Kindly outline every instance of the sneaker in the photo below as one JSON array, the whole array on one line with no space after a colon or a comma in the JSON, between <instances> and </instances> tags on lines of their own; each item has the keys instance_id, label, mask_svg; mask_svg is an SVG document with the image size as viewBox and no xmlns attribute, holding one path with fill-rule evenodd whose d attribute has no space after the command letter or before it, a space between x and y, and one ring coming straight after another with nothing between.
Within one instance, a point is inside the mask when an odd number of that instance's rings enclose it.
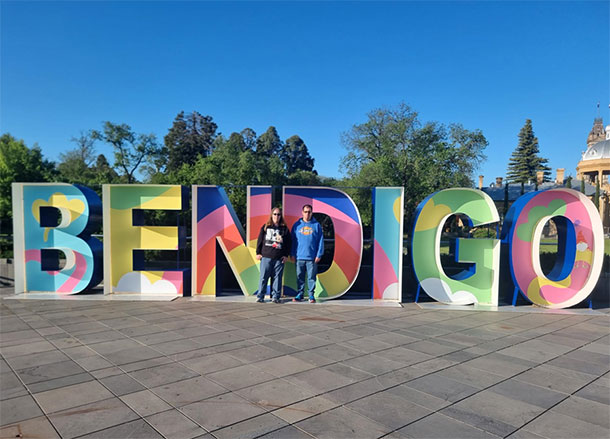
<instances>
[{"instance_id":1,"label":"sneaker","mask_svg":"<svg viewBox=\"0 0 610 439\"><path fill-rule=\"evenodd\" d=\"M309 301L309 303L316 303L316 300L313 298L312 297Z\"/></svg>"},{"instance_id":2,"label":"sneaker","mask_svg":"<svg viewBox=\"0 0 610 439\"><path fill-rule=\"evenodd\" d=\"M273 299L273 303L278 304L279 304L282 302L278 299Z\"/></svg>"},{"instance_id":3,"label":"sneaker","mask_svg":"<svg viewBox=\"0 0 610 439\"><path fill-rule=\"evenodd\" d=\"M296 297L291 300L294 302L301 302L304 300L300 298L296 298Z\"/></svg>"},{"instance_id":4,"label":"sneaker","mask_svg":"<svg viewBox=\"0 0 610 439\"><path fill-rule=\"evenodd\" d=\"M258 303L264 303L264 299L263 298L259 298L255 301Z\"/></svg>"}]
</instances>

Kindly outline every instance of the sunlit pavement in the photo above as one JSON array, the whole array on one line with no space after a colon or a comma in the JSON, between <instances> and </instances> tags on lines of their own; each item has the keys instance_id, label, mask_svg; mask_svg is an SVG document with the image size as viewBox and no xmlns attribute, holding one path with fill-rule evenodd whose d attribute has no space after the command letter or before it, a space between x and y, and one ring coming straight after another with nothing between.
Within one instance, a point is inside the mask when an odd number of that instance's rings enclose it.
<instances>
[{"instance_id":1,"label":"sunlit pavement","mask_svg":"<svg viewBox=\"0 0 610 439\"><path fill-rule=\"evenodd\" d=\"M442 306L354 306L350 304L283 304L181 299L170 301L36 300L7 300L13 289L2 288L0 331L0 437L196 438L334 438L419 437L610 438L610 316L607 309L576 313L529 312L516 307L510 312L450 310Z\"/></svg>"}]
</instances>

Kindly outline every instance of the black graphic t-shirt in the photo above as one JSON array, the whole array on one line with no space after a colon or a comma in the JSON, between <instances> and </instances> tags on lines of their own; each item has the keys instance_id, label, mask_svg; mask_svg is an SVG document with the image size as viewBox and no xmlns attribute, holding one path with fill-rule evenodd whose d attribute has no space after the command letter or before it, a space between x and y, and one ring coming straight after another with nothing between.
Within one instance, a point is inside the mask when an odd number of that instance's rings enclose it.
<instances>
[{"instance_id":1,"label":"black graphic t-shirt","mask_svg":"<svg viewBox=\"0 0 610 439\"><path fill-rule=\"evenodd\" d=\"M291 234L286 226L273 226L263 226L260 231L257 243L256 254L260 254L264 257L275 259L279 259L283 256L288 256L291 248Z\"/></svg>"}]
</instances>

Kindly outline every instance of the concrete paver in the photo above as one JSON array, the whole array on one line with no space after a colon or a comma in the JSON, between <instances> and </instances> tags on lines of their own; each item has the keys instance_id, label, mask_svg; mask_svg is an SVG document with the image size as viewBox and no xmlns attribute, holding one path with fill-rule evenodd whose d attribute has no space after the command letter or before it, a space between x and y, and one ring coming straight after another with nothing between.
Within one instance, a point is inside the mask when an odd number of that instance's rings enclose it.
<instances>
[{"instance_id":1,"label":"concrete paver","mask_svg":"<svg viewBox=\"0 0 610 439\"><path fill-rule=\"evenodd\" d=\"M106 388L96 381L91 381L83 383L38 393L37 392L34 396L39 405L45 413L52 413L74 407L111 398L113 396Z\"/></svg>"},{"instance_id":2,"label":"concrete paver","mask_svg":"<svg viewBox=\"0 0 610 439\"><path fill-rule=\"evenodd\" d=\"M391 427L380 424L370 419L348 409L343 407L338 407L297 423L296 426L304 431L317 438L329 439L348 438L361 438L382 437L393 430Z\"/></svg>"},{"instance_id":3,"label":"concrete paver","mask_svg":"<svg viewBox=\"0 0 610 439\"><path fill-rule=\"evenodd\" d=\"M170 410L167 411L148 416L146 419L148 423L158 431L164 437L168 439L190 439L198 437L206 433L206 431L185 416L177 410Z\"/></svg>"},{"instance_id":4,"label":"concrete paver","mask_svg":"<svg viewBox=\"0 0 610 439\"><path fill-rule=\"evenodd\" d=\"M399 430L400 433L410 438L426 438L449 439L473 439L477 438L484 439L496 439L500 436L497 436L439 413L434 413L429 416L415 422Z\"/></svg>"},{"instance_id":5,"label":"concrete paver","mask_svg":"<svg viewBox=\"0 0 610 439\"><path fill-rule=\"evenodd\" d=\"M141 439L163 439L163 436L147 423L143 420L135 420L102 430L79 437L79 439L97 439L118 438Z\"/></svg>"},{"instance_id":6,"label":"concrete paver","mask_svg":"<svg viewBox=\"0 0 610 439\"><path fill-rule=\"evenodd\" d=\"M59 300L1 300L0 305L0 437L33 436L71 438L312 438L441 438L478 437L543 438L570 437L589 438L610 437L610 310L590 314L512 312L480 312L421 307L409 303L400 308L315 304L256 305L245 302L204 302L184 298L171 302L135 302ZM13 293L3 288L0 297Z\"/></svg>"},{"instance_id":7,"label":"concrete paver","mask_svg":"<svg viewBox=\"0 0 610 439\"><path fill-rule=\"evenodd\" d=\"M9 425L15 423L37 417L43 414L40 408L35 401L30 395L24 395L13 398L5 399L0 402L0 418L1 426Z\"/></svg>"},{"instance_id":8,"label":"concrete paver","mask_svg":"<svg viewBox=\"0 0 610 439\"><path fill-rule=\"evenodd\" d=\"M264 414L267 410L249 401L234 393L226 394L204 400L181 408L181 411L206 429L211 432L254 417Z\"/></svg>"},{"instance_id":9,"label":"concrete paver","mask_svg":"<svg viewBox=\"0 0 610 439\"><path fill-rule=\"evenodd\" d=\"M138 415L132 411L121 401L117 398L111 398L102 401L71 408L48 415L49 419L62 438L73 438L137 419Z\"/></svg>"},{"instance_id":10,"label":"concrete paver","mask_svg":"<svg viewBox=\"0 0 610 439\"><path fill-rule=\"evenodd\" d=\"M34 418L0 427L0 438L41 438L50 439L61 438L47 418L43 416Z\"/></svg>"},{"instance_id":11,"label":"concrete paver","mask_svg":"<svg viewBox=\"0 0 610 439\"><path fill-rule=\"evenodd\" d=\"M172 407L167 403L149 390L144 390L142 391L133 393L122 396L120 399L134 411L143 417L165 411L170 410Z\"/></svg>"},{"instance_id":12,"label":"concrete paver","mask_svg":"<svg viewBox=\"0 0 610 439\"><path fill-rule=\"evenodd\" d=\"M522 429L527 432L532 432L540 436L548 439L559 438L605 438L610 437L610 430L606 428L577 419L571 416L559 413L551 410L543 414L539 417L535 419Z\"/></svg>"}]
</instances>

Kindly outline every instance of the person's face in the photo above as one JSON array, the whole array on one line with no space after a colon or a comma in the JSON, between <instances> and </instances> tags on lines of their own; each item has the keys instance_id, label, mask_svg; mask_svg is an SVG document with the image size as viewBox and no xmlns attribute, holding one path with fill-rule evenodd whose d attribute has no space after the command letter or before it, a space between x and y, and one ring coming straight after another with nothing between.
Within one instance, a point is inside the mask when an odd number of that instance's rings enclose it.
<instances>
[{"instance_id":1,"label":"person's face","mask_svg":"<svg viewBox=\"0 0 610 439\"><path fill-rule=\"evenodd\" d=\"M279 224L279 222L281 218L281 211L276 209L272 211L272 217L274 224Z\"/></svg>"},{"instance_id":2,"label":"person's face","mask_svg":"<svg viewBox=\"0 0 610 439\"><path fill-rule=\"evenodd\" d=\"M312 209L309 207L305 207L302 211L302 217L304 221L308 222L311 220L312 216Z\"/></svg>"}]
</instances>

